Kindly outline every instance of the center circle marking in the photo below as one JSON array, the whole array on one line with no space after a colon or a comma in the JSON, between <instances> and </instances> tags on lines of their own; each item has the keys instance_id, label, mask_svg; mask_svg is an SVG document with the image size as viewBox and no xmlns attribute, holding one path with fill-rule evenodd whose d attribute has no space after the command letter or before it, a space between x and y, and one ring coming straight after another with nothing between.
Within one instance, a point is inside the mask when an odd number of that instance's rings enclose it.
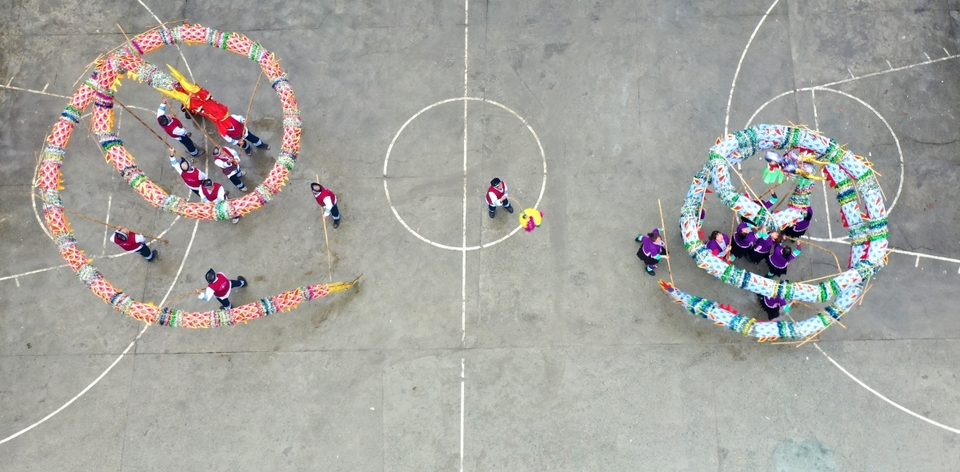
<instances>
[{"instance_id":1,"label":"center circle marking","mask_svg":"<svg viewBox=\"0 0 960 472\"><path fill-rule=\"evenodd\" d=\"M391 199L388 186L388 168L390 156L396 141L408 125L426 111L443 104L459 101L475 101L494 105L508 112L520 120L532 135L539 149L543 165L543 177L540 192L534 207L537 208L542 200L545 189L547 171L545 153L540 139L529 123L514 110L498 102L484 98L472 97L457 97L440 101L425 107L408 119L400 128L391 141L386 153L383 172L385 194L389 205L394 215L404 228L417 238L433 246L443 249L458 251L471 251L490 247L503 241L517 233L521 228L520 224L506 235L494 241L474 246L452 246L439 243L424 237L409 226L399 214Z\"/></svg>"}]
</instances>

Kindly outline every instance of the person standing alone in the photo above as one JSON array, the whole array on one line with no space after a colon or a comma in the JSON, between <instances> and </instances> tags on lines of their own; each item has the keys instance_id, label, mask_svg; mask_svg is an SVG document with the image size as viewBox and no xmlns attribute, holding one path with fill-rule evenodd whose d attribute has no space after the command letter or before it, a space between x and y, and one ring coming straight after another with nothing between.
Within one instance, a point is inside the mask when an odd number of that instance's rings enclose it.
<instances>
[{"instance_id":1,"label":"person standing alone","mask_svg":"<svg viewBox=\"0 0 960 472\"><path fill-rule=\"evenodd\" d=\"M509 213L513 213L514 210L508 199L508 190L506 184L499 178L492 179L487 193L485 198L488 206L489 214L490 218L494 218L496 213L497 207L503 206Z\"/></svg>"},{"instance_id":2,"label":"person standing alone","mask_svg":"<svg viewBox=\"0 0 960 472\"><path fill-rule=\"evenodd\" d=\"M335 194L327 188L323 187L320 183L314 182L310 184L313 195L319 205L324 208L324 212L323 216L324 220L330 214L333 218L333 228L338 228L340 221L340 213L337 206L337 198Z\"/></svg>"}]
</instances>

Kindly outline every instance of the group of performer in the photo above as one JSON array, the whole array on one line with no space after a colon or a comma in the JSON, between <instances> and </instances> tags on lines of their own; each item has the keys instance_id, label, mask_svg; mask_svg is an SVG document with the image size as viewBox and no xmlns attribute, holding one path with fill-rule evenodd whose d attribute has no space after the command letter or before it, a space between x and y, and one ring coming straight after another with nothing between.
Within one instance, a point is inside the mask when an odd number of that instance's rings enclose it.
<instances>
[{"instance_id":1,"label":"group of performer","mask_svg":"<svg viewBox=\"0 0 960 472\"><path fill-rule=\"evenodd\" d=\"M211 118L226 143L242 148L247 156L252 155L252 146L266 150L270 149L269 145L247 129L245 116L230 115L222 105L210 99L207 91L205 103L213 109L222 111L223 118L215 120L199 106L181 109L188 120L195 120L197 115ZM212 180L186 157L178 159L174 149L168 146L170 163L190 190L204 202L223 202L228 194L221 184ZM225 310L233 307L228 297L234 288L246 287L248 283L243 275L231 280L223 273L211 268L205 274L206 288L197 290L199 298L206 301L215 297ZM168 110L168 103L165 98L157 109L157 122L168 136L180 142L192 157L198 157L205 154L204 150L198 149L191 138L192 134L185 129L182 122ZM215 164L239 191L245 192L249 190L241 178L246 174L241 168L239 153L227 145L213 147L212 155ZM157 250L148 247L146 237L120 226L109 239L127 252L137 252L149 262L158 260ZM341 218L336 194L318 182L311 182L310 188L314 198L323 210L322 219L332 216L334 229L339 227ZM238 215L231 220L235 225L241 219Z\"/></svg>"},{"instance_id":2,"label":"group of performer","mask_svg":"<svg viewBox=\"0 0 960 472\"><path fill-rule=\"evenodd\" d=\"M731 263L738 259L744 259L754 264L765 263L768 269L766 276L778 278L785 276L792 261L801 254L802 246L799 240L808 229L813 217L813 207L808 207L804 216L801 220L781 231L771 230L748 219L741 217L741 222L736 228L732 237L720 231L712 231L706 241L706 246L713 255ZM637 255L644 263L646 272L653 277L659 260L669 258L662 236L662 230L655 229L649 233L635 238L641 245ZM769 321L779 317L781 309L786 312L791 308L784 298L774 296L770 297L758 295L758 299L762 309L767 313ZM772 193L770 199L757 201L769 210L777 203L777 193ZM701 210L700 218L705 220L705 212ZM791 246L790 241L796 241L796 247Z\"/></svg>"}]
</instances>

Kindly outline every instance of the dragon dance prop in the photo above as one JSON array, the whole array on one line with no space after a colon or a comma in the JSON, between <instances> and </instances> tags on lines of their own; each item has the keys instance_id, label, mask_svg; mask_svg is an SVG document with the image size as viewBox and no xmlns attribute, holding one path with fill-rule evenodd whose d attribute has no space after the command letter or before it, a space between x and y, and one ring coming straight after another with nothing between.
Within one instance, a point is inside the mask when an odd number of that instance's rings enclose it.
<instances>
[{"instance_id":1,"label":"dragon dance prop","mask_svg":"<svg viewBox=\"0 0 960 472\"><path fill-rule=\"evenodd\" d=\"M242 216L261 207L280 191L294 166L300 149L301 119L295 96L286 75L273 55L259 44L238 33L221 31L197 25L185 25L173 28L162 27L142 33L97 62L95 70L73 95L46 140L35 184L42 198L45 223L67 264L94 293L118 311L147 323L174 327L203 328L233 325L295 308L300 302L318 298L348 289L357 281L304 286L228 310L189 312L137 301L105 279L78 246L63 208L60 191L63 187L61 169L68 141L85 110L93 103L92 130L106 156L129 185L155 207L192 219L221 220ZM191 97L178 95L194 85L164 72L143 59L143 55L173 44L206 44L245 56L256 62L271 81L283 108L283 131L282 146L275 163L264 182L256 187L255 191L240 198L216 203L196 203L167 193L148 178L137 166L118 135L113 132L114 93L124 74L178 99Z\"/></svg>"},{"instance_id":2,"label":"dragon dance prop","mask_svg":"<svg viewBox=\"0 0 960 472\"><path fill-rule=\"evenodd\" d=\"M702 169L695 175L681 209L680 226L685 249L702 269L726 283L763 296L774 296L795 301L830 304L813 317L800 321L760 321L740 314L730 307L685 292L664 281L660 282L662 288L691 313L763 342L781 339L801 339L818 334L845 314L863 293L868 280L886 264L888 231L886 212L879 184L869 162L845 149L833 140L806 129L785 126L760 124L718 139ZM844 224L848 228L851 245L847 270L815 285L770 279L737 267L713 255L697 234L701 228L700 211L707 188L710 184L723 203L738 214L768 228L783 229L801 220L809 207L815 176L809 165L819 166L836 193ZM768 149L784 149L802 156L803 164L792 176L796 178L796 188L784 210L774 211L742 194L732 184L727 168ZM866 211L861 211L861 202Z\"/></svg>"}]
</instances>

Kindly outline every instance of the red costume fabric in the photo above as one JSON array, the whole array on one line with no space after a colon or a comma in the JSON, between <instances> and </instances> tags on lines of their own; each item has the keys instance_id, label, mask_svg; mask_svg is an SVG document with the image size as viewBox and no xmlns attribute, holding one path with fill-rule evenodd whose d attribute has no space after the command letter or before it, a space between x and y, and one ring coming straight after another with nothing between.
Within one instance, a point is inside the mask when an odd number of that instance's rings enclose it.
<instances>
[{"instance_id":1,"label":"red costume fabric","mask_svg":"<svg viewBox=\"0 0 960 472\"><path fill-rule=\"evenodd\" d=\"M244 138L244 127L242 123L232 116L229 115L221 120L215 122L219 132L223 136L239 141Z\"/></svg>"},{"instance_id":2,"label":"red costume fabric","mask_svg":"<svg viewBox=\"0 0 960 472\"><path fill-rule=\"evenodd\" d=\"M194 167L188 171L184 171L180 174L183 180L188 187L193 188L199 188L202 186L202 182L201 173L198 169Z\"/></svg>"},{"instance_id":3,"label":"red costume fabric","mask_svg":"<svg viewBox=\"0 0 960 472\"><path fill-rule=\"evenodd\" d=\"M232 287L229 279L222 273L218 272L216 275L216 279L207 286L209 287L217 298L226 298L230 294Z\"/></svg>"},{"instance_id":4,"label":"red costume fabric","mask_svg":"<svg viewBox=\"0 0 960 472\"><path fill-rule=\"evenodd\" d=\"M201 191L205 199L212 202L217 200L220 195L222 187L219 183L213 181L213 185L209 187L202 187Z\"/></svg>"},{"instance_id":5,"label":"red costume fabric","mask_svg":"<svg viewBox=\"0 0 960 472\"><path fill-rule=\"evenodd\" d=\"M110 239L120 247L126 251L134 251L139 249L142 243L138 241L137 234L132 232L127 234L127 240L122 240L116 237L116 233Z\"/></svg>"},{"instance_id":6,"label":"red costume fabric","mask_svg":"<svg viewBox=\"0 0 960 472\"><path fill-rule=\"evenodd\" d=\"M319 205L326 208L324 201L328 196L331 202L331 206L337 203L336 195L331 191L327 188L324 188L319 194L315 194L315 198Z\"/></svg>"},{"instance_id":7,"label":"red costume fabric","mask_svg":"<svg viewBox=\"0 0 960 472\"><path fill-rule=\"evenodd\" d=\"M185 132L182 134L175 134L175 130L178 128L182 128L182 124L177 117L168 117L169 121L167 125L162 127L166 133L170 136L174 138L180 138Z\"/></svg>"}]
</instances>

